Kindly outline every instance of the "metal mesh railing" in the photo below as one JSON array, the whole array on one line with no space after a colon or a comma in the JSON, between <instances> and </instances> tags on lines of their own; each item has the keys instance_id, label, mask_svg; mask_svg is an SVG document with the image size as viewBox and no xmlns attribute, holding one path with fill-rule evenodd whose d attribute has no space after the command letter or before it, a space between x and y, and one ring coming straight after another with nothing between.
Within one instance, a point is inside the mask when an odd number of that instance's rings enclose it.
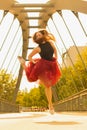
<instances>
[{"instance_id":1,"label":"metal mesh railing","mask_svg":"<svg viewBox=\"0 0 87 130\"><path fill-rule=\"evenodd\" d=\"M54 104L55 111L87 111L87 89L85 90L84 90L74 95L64 99L64 100L56 102Z\"/></svg>"}]
</instances>

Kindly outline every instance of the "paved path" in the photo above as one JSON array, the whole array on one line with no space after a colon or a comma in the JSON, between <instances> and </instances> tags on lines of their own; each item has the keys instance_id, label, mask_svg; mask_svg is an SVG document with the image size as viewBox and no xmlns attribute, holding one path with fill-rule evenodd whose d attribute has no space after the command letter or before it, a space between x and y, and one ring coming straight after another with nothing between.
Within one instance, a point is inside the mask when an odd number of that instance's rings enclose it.
<instances>
[{"instance_id":1,"label":"paved path","mask_svg":"<svg viewBox=\"0 0 87 130\"><path fill-rule=\"evenodd\" d=\"M84 114L80 113L56 113L53 115L48 114L50 113L44 112L25 112L23 113L24 112L20 113L4 114L0 114L0 130L87 130L87 113L82 113Z\"/></svg>"}]
</instances>

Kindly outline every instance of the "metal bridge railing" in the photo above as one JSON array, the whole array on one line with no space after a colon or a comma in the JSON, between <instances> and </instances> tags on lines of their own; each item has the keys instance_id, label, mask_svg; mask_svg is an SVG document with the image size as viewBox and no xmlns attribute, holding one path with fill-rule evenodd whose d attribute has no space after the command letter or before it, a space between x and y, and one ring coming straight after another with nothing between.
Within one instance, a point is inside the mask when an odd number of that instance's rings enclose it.
<instances>
[{"instance_id":1,"label":"metal bridge railing","mask_svg":"<svg viewBox=\"0 0 87 130\"><path fill-rule=\"evenodd\" d=\"M10 112L19 112L19 106L15 104L13 104L2 99L0 99L0 113L7 112L5 113Z\"/></svg>"},{"instance_id":2,"label":"metal bridge railing","mask_svg":"<svg viewBox=\"0 0 87 130\"><path fill-rule=\"evenodd\" d=\"M87 89L84 90L74 95L63 100L58 102L58 101L54 103L55 112L56 110L57 112L60 111L87 111Z\"/></svg>"}]
</instances>

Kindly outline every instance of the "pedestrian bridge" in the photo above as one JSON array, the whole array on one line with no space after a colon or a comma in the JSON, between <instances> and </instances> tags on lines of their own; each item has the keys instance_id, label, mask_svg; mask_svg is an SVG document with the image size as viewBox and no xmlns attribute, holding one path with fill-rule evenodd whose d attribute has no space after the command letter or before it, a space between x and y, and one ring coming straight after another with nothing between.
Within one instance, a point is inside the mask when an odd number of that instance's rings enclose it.
<instances>
[{"instance_id":1,"label":"pedestrian bridge","mask_svg":"<svg viewBox=\"0 0 87 130\"><path fill-rule=\"evenodd\" d=\"M0 130L29 130L29 129L36 130L45 130L43 129L50 130L66 130L64 129L69 130L87 130L87 113L83 112L83 113L78 112L74 112L68 113L69 112L63 113L56 113L53 115L51 115L47 112L30 112L26 113L28 112L21 113L23 112L20 113L0 114Z\"/></svg>"},{"instance_id":2,"label":"pedestrian bridge","mask_svg":"<svg viewBox=\"0 0 87 130\"><path fill-rule=\"evenodd\" d=\"M18 92L21 86L21 82L22 82L24 77L23 70L18 61L17 58L18 55L22 56L27 62L29 53L35 46L35 44L32 44L32 37L33 33L39 29L43 29L43 28L47 29L51 33L55 35L56 41L55 45L56 45L58 52L59 59L58 60L60 67L62 75L61 80L54 86L53 91L54 105L56 112L61 111L87 111L87 21L87 0L45 0L41 2L36 0L35 2L30 0L0 0L0 112L6 112L8 109L8 112L17 112L19 108L14 105L16 101ZM29 127L28 123L30 123L31 129L35 124L35 130L38 129L47 127L51 129L55 126L55 130L58 126L62 130L66 125L69 130L75 127L80 130L82 128L84 130L86 117L81 115L67 115L59 114L53 115L53 119L59 119L57 122L53 120L52 122L47 121L45 122L34 122L33 119L34 118L33 113L22 113L18 114L0 114L1 118L0 122L2 122L0 128L5 129L4 127L8 126L9 130L14 130L14 125L19 124L16 126L22 129L26 126L27 128ZM41 113L42 118L46 118L49 116ZM10 77L13 76L9 81L8 78L10 73ZM10 105L8 104L7 99L9 99ZM14 85L15 81L12 79L16 79L16 84ZM39 115L35 113L35 116ZM37 117L38 120L41 117ZM23 124L21 123L23 120Z\"/></svg>"}]
</instances>

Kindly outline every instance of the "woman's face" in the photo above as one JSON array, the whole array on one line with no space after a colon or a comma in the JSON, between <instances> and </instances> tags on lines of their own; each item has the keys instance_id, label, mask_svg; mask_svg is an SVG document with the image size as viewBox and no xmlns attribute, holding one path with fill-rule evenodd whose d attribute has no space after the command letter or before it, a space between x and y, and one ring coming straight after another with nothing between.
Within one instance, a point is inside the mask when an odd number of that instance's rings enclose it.
<instances>
[{"instance_id":1,"label":"woman's face","mask_svg":"<svg viewBox=\"0 0 87 130\"><path fill-rule=\"evenodd\" d=\"M38 32L36 34L36 40L42 39L43 37L42 33Z\"/></svg>"}]
</instances>

